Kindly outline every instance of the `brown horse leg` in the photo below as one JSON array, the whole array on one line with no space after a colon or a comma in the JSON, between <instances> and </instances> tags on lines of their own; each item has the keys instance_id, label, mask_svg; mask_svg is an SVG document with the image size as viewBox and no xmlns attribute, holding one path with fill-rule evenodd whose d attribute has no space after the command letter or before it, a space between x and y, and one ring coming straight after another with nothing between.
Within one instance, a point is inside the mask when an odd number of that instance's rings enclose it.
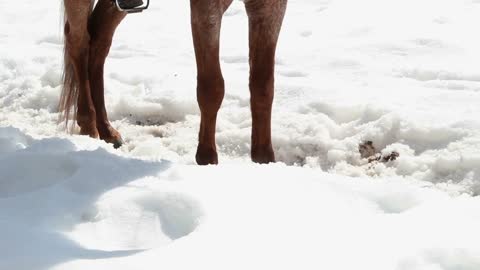
<instances>
[{"instance_id":1,"label":"brown horse leg","mask_svg":"<svg viewBox=\"0 0 480 270\"><path fill-rule=\"evenodd\" d=\"M122 141L120 134L110 125L105 107L104 92L104 65L111 46L114 33L117 27L125 17L127 13L118 11L111 0L100 0L97 4L89 20L90 45L89 58L89 72L90 86L92 93L92 97L96 112L96 122L100 137L107 142L114 144L114 148L121 147Z\"/></svg>"},{"instance_id":2,"label":"brown horse leg","mask_svg":"<svg viewBox=\"0 0 480 270\"><path fill-rule=\"evenodd\" d=\"M77 115L76 113L77 122L81 129L79 134L88 135L95 138L99 136L96 126L96 114L94 105L91 97L91 93L88 78L88 65L89 43L90 38L87 29L88 21L91 11L92 2L89 0L64 0L67 22L65 26L66 48L67 57L69 57L69 61L73 64L74 74L75 79L78 86Z\"/></svg>"},{"instance_id":3,"label":"brown horse leg","mask_svg":"<svg viewBox=\"0 0 480 270\"><path fill-rule=\"evenodd\" d=\"M196 155L196 160L199 165L218 164L218 156L216 150L215 135L216 121L217 113L221 105L224 95L224 82L220 67L219 56L219 41L221 24L221 20L224 12L230 4L231 0L191 0L191 21L193 37L197 66L197 99L201 113L201 119L199 135L199 142Z\"/></svg>"},{"instance_id":4,"label":"brown horse leg","mask_svg":"<svg viewBox=\"0 0 480 270\"><path fill-rule=\"evenodd\" d=\"M259 163L264 163L275 162L275 158L272 146L271 137L271 116L274 93L274 76L275 54L278 38L286 8L287 0L246 0L245 3L249 20L250 73L250 81L249 85L251 97L252 127L252 144L251 155L252 161Z\"/></svg>"}]
</instances>

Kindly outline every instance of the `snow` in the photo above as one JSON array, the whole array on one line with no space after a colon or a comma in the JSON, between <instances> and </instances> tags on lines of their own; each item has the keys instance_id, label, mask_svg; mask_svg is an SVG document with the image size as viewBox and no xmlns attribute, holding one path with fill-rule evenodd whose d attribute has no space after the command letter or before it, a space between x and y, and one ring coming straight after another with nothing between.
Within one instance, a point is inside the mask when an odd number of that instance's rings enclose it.
<instances>
[{"instance_id":1,"label":"snow","mask_svg":"<svg viewBox=\"0 0 480 270\"><path fill-rule=\"evenodd\" d=\"M470 30L480 23L480 2L471 0L363 0L290 0L277 53L276 93L273 116L273 138L278 164L254 165L249 159L251 118L249 109L247 21L242 1L234 1L223 20L221 59L227 90L218 120L217 141L221 166L198 167L194 163L199 117L195 94L195 63L190 31L188 1L153 1L150 9L142 14L130 15L119 28L106 67L106 97L108 110L114 126L123 134L126 144L117 150L106 143L81 136L66 134L57 120L56 107L60 92L62 48L59 1L48 1L40 5L27 0L12 4L0 2L0 154L0 269L310 269L475 270L480 268L480 105L480 39ZM397 161L370 163L360 157L358 144L371 140L380 153L387 155L396 150L400 155Z\"/></svg>"}]
</instances>

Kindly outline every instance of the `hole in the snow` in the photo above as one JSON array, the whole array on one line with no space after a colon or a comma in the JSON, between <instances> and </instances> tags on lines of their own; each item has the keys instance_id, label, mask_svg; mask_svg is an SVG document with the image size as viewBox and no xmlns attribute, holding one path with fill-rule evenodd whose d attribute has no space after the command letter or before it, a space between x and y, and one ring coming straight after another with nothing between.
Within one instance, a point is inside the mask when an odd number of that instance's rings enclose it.
<instances>
[{"instance_id":1,"label":"hole in the snow","mask_svg":"<svg viewBox=\"0 0 480 270\"><path fill-rule=\"evenodd\" d=\"M203 216L203 211L199 203L189 196L181 193L164 193L134 189L130 187L124 187L109 192L102 197L95 207L85 211L81 216L82 223L76 226L73 232L69 233L70 237L81 245L89 249L106 250L123 250L146 249L169 244L175 240L186 236L195 231Z\"/></svg>"}]
</instances>

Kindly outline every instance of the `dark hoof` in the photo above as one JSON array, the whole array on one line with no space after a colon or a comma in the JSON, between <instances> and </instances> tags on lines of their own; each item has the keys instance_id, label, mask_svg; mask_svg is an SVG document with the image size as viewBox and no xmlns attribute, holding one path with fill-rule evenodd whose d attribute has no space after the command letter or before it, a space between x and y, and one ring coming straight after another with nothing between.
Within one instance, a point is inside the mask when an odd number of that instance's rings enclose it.
<instances>
[{"instance_id":1,"label":"dark hoof","mask_svg":"<svg viewBox=\"0 0 480 270\"><path fill-rule=\"evenodd\" d=\"M251 154L251 158L253 162L261 164L275 163L275 157L274 152L271 146L267 146L269 147L258 147L254 149L252 148Z\"/></svg>"},{"instance_id":2,"label":"dark hoof","mask_svg":"<svg viewBox=\"0 0 480 270\"><path fill-rule=\"evenodd\" d=\"M121 147L124 143L124 141L120 138L115 140L112 143L114 148L117 149Z\"/></svg>"},{"instance_id":3,"label":"dark hoof","mask_svg":"<svg viewBox=\"0 0 480 270\"><path fill-rule=\"evenodd\" d=\"M110 144L113 144L113 147L116 149L120 148L124 143L123 139L120 137L112 137L114 138L110 138L102 139L106 142Z\"/></svg>"},{"instance_id":4,"label":"dark hoof","mask_svg":"<svg viewBox=\"0 0 480 270\"><path fill-rule=\"evenodd\" d=\"M214 165L218 164L218 156L216 150L203 148L199 146L197 149L196 157L196 161L198 165Z\"/></svg>"}]
</instances>

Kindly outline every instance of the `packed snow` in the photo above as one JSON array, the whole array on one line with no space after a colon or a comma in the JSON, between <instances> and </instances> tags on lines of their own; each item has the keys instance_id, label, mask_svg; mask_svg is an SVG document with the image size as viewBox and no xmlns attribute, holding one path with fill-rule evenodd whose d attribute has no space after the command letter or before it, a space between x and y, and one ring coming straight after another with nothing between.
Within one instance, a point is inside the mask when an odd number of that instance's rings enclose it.
<instances>
[{"instance_id":1,"label":"packed snow","mask_svg":"<svg viewBox=\"0 0 480 270\"><path fill-rule=\"evenodd\" d=\"M261 166L250 162L250 119L248 81L248 39L247 19L242 1L234 1L222 23L221 63L226 84L226 95L216 124L220 166L198 167L194 161L199 120L195 94L196 73L190 27L188 1L152 1L149 11L128 16L119 28L106 66L106 101L112 124L121 132L126 143L119 149L87 137L67 134L58 120L57 109L61 83L63 41L60 1L0 1L0 242L0 270L55 269L278 269L480 270L480 40L474 29L480 24L480 0L290 0L277 52L276 87L273 116L273 141L278 163ZM397 160L370 163L359 154L359 144L371 140L379 154L399 153Z\"/></svg>"}]
</instances>

